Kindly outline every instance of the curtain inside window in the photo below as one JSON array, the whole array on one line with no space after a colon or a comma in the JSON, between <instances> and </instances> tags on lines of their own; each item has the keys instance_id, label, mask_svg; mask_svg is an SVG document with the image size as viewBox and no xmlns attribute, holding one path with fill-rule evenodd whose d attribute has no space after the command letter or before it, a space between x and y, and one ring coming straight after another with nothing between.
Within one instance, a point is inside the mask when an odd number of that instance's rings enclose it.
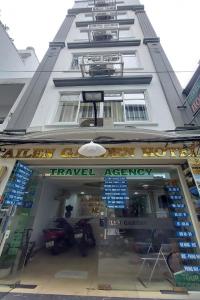
<instances>
[{"instance_id":1,"label":"curtain inside window","mask_svg":"<svg viewBox=\"0 0 200 300\"><path fill-rule=\"evenodd\" d=\"M94 118L94 108L92 103L81 103L79 115L79 118ZM97 117L99 117L100 109L99 103L95 104L97 105Z\"/></svg>"},{"instance_id":2,"label":"curtain inside window","mask_svg":"<svg viewBox=\"0 0 200 300\"><path fill-rule=\"evenodd\" d=\"M61 102L60 105L60 109L59 107L60 113L59 120L57 121L62 122L75 122L76 120L78 108L78 102Z\"/></svg>"},{"instance_id":3,"label":"curtain inside window","mask_svg":"<svg viewBox=\"0 0 200 300\"><path fill-rule=\"evenodd\" d=\"M122 102L114 101L108 101L104 102L104 118L112 118L112 121L115 122L122 122L124 121L124 117L123 104Z\"/></svg>"}]
</instances>

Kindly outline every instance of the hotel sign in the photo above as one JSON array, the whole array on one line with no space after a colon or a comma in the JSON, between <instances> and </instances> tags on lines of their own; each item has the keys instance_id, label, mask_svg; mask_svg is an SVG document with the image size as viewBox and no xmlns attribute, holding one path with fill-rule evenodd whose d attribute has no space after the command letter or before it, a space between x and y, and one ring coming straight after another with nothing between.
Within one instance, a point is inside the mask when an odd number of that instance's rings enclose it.
<instances>
[{"instance_id":1,"label":"hotel sign","mask_svg":"<svg viewBox=\"0 0 200 300\"><path fill-rule=\"evenodd\" d=\"M163 146L157 147L141 146L143 147L109 147L104 155L98 158L99 159L117 159L121 158L126 159L137 158L193 158L197 157L194 147L189 147L185 148L181 147L161 147ZM0 155L0 158L5 159L87 159L78 153L78 148L70 147L62 148L58 146L57 148L48 148L44 147L38 148L8 148L4 153ZM97 158L89 158L92 159L97 159Z\"/></svg>"},{"instance_id":2,"label":"hotel sign","mask_svg":"<svg viewBox=\"0 0 200 300\"><path fill-rule=\"evenodd\" d=\"M200 75L199 77L194 85L187 98L186 99L186 100L190 106L192 110L194 116L199 110L200 108Z\"/></svg>"}]
</instances>

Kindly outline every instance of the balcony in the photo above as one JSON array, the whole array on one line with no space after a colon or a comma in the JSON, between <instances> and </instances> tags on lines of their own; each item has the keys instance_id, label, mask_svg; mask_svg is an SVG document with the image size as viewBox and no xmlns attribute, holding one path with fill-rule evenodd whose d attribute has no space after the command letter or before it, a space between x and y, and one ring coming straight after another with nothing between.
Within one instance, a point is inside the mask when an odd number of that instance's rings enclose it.
<instances>
[{"instance_id":1,"label":"balcony","mask_svg":"<svg viewBox=\"0 0 200 300\"><path fill-rule=\"evenodd\" d=\"M115 23L111 24L95 24L89 25L88 36L90 42L99 42L114 41L118 41L119 39L119 24Z\"/></svg>"},{"instance_id":2,"label":"balcony","mask_svg":"<svg viewBox=\"0 0 200 300\"><path fill-rule=\"evenodd\" d=\"M82 77L105 77L105 76L109 77L118 76L122 77L123 76L123 72L124 66L122 55L118 54L114 53L116 54L89 55L85 56L82 57L82 62L80 66L82 74Z\"/></svg>"}]
</instances>

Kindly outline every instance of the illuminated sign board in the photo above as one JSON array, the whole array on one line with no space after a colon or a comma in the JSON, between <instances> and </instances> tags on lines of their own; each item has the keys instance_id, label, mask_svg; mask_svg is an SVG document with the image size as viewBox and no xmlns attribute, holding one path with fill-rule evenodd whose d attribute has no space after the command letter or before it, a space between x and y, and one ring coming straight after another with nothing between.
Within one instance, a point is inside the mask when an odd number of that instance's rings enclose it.
<instances>
[{"instance_id":1,"label":"illuminated sign board","mask_svg":"<svg viewBox=\"0 0 200 300\"><path fill-rule=\"evenodd\" d=\"M200 75L199 77L191 90L187 98L186 99L187 102L190 106L192 110L194 116L199 110L200 108Z\"/></svg>"}]
</instances>

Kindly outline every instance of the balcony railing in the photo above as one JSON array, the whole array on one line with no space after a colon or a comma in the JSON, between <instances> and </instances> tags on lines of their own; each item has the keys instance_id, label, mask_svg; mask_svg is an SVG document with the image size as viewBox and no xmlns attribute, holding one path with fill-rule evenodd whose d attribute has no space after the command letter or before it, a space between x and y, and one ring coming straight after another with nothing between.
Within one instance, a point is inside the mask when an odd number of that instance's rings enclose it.
<instances>
[{"instance_id":1,"label":"balcony railing","mask_svg":"<svg viewBox=\"0 0 200 300\"><path fill-rule=\"evenodd\" d=\"M95 24L89 25L88 36L90 42L94 42L110 41L119 40L119 24L115 23L111 24Z\"/></svg>"},{"instance_id":2,"label":"balcony railing","mask_svg":"<svg viewBox=\"0 0 200 300\"><path fill-rule=\"evenodd\" d=\"M124 66L122 55L114 53L114 54L91 55L83 56L82 58L82 62L80 66L83 78L84 77L90 77L109 76L107 77L116 76L123 76L123 72Z\"/></svg>"},{"instance_id":3,"label":"balcony railing","mask_svg":"<svg viewBox=\"0 0 200 300\"><path fill-rule=\"evenodd\" d=\"M116 5L116 0L94 0L94 6L97 7L99 7L112 6Z\"/></svg>"}]
</instances>

